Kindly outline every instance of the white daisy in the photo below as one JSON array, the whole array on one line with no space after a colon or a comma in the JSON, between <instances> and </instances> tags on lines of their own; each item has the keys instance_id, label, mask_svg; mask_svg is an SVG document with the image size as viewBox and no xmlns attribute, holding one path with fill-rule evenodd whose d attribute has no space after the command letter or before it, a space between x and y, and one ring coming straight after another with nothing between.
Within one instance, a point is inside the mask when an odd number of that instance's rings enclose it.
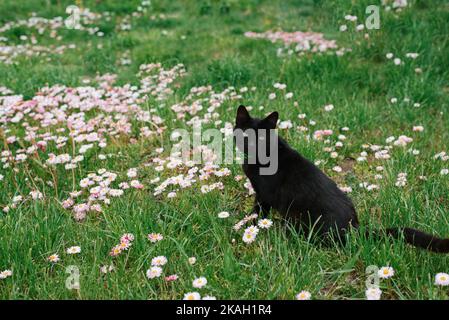
<instances>
[{"instance_id":1,"label":"white daisy","mask_svg":"<svg viewBox=\"0 0 449 320\"><path fill-rule=\"evenodd\" d=\"M6 279L8 277L12 276L12 271L10 270L5 270L1 272L0 273L0 279Z\"/></svg>"},{"instance_id":2,"label":"white daisy","mask_svg":"<svg viewBox=\"0 0 449 320\"><path fill-rule=\"evenodd\" d=\"M256 238L257 234L250 232L244 232L243 236L242 238L245 243L249 243L248 244L253 242Z\"/></svg>"},{"instance_id":3,"label":"white daisy","mask_svg":"<svg viewBox=\"0 0 449 320\"><path fill-rule=\"evenodd\" d=\"M200 300L201 298L200 294L197 292L190 292L185 294L183 300Z\"/></svg>"},{"instance_id":4,"label":"white daisy","mask_svg":"<svg viewBox=\"0 0 449 320\"><path fill-rule=\"evenodd\" d=\"M378 274L379 278L385 279L393 277L395 273L393 268L389 266L384 266L378 270Z\"/></svg>"},{"instance_id":5,"label":"white daisy","mask_svg":"<svg viewBox=\"0 0 449 320\"><path fill-rule=\"evenodd\" d=\"M194 279L192 284L194 288L200 288L204 287L207 283L207 279L205 277L201 277L196 279Z\"/></svg>"},{"instance_id":6,"label":"white daisy","mask_svg":"<svg viewBox=\"0 0 449 320\"><path fill-rule=\"evenodd\" d=\"M167 259L165 256L157 256L152 259L151 264L153 266L162 266L166 264L168 260Z\"/></svg>"},{"instance_id":7,"label":"white daisy","mask_svg":"<svg viewBox=\"0 0 449 320\"><path fill-rule=\"evenodd\" d=\"M224 211L219 213L218 212L218 217L222 219L228 218L230 215L228 212Z\"/></svg>"},{"instance_id":8,"label":"white daisy","mask_svg":"<svg viewBox=\"0 0 449 320\"><path fill-rule=\"evenodd\" d=\"M156 278L161 276L162 272L162 268L157 266L154 266L147 270L146 275L148 279L151 279Z\"/></svg>"},{"instance_id":9,"label":"white daisy","mask_svg":"<svg viewBox=\"0 0 449 320\"><path fill-rule=\"evenodd\" d=\"M435 275L435 285L444 286L448 286L449 284L449 274L445 273L439 273Z\"/></svg>"},{"instance_id":10,"label":"white daisy","mask_svg":"<svg viewBox=\"0 0 449 320\"><path fill-rule=\"evenodd\" d=\"M163 238L162 234L158 233L150 233L152 234L148 234L148 240L149 238L150 242L155 243L159 241L163 240Z\"/></svg>"},{"instance_id":11,"label":"white daisy","mask_svg":"<svg viewBox=\"0 0 449 320\"><path fill-rule=\"evenodd\" d=\"M258 226L263 229L267 229L271 227L273 224L272 220L268 219L261 219L260 221L259 219Z\"/></svg>"},{"instance_id":12,"label":"white daisy","mask_svg":"<svg viewBox=\"0 0 449 320\"><path fill-rule=\"evenodd\" d=\"M245 233L252 233L256 235L258 234L259 230L259 228L253 225L245 229Z\"/></svg>"},{"instance_id":13,"label":"white daisy","mask_svg":"<svg viewBox=\"0 0 449 320\"><path fill-rule=\"evenodd\" d=\"M333 104L329 104L329 105L324 106L324 110L327 112L329 112L333 110L334 109L334 105Z\"/></svg>"},{"instance_id":14,"label":"white daisy","mask_svg":"<svg viewBox=\"0 0 449 320\"><path fill-rule=\"evenodd\" d=\"M296 295L296 300L310 300L311 298L311 293L305 290L302 291Z\"/></svg>"},{"instance_id":15,"label":"white daisy","mask_svg":"<svg viewBox=\"0 0 449 320\"><path fill-rule=\"evenodd\" d=\"M48 260L49 261L53 263L57 263L60 259L58 255L57 254L53 254L51 255L47 258Z\"/></svg>"},{"instance_id":16,"label":"white daisy","mask_svg":"<svg viewBox=\"0 0 449 320\"><path fill-rule=\"evenodd\" d=\"M71 246L73 247L69 247L66 252L68 253L66 254L77 254L81 252L81 248L78 246Z\"/></svg>"}]
</instances>

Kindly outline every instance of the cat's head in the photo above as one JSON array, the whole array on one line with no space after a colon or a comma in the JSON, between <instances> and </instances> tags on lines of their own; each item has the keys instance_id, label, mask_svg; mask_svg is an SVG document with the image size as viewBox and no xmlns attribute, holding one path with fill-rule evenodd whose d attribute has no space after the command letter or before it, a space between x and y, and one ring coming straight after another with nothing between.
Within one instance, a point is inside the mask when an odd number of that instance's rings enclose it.
<instances>
[{"instance_id":1,"label":"cat's head","mask_svg":"<svg viewBox=\"0 0 449 320\"><path fill-rule=\"evenodd\" d=\"M234 128L234 137L238 149L246 155L245 163L250 163L267 165L271 161L273 157L277 157L278 137L276 134L275 130L278 119L278 112L273 112L264 118L263 119L251 117L245 106L240 105L237 111L235 127Z\"/></svg>"},{"instance_id":2,"label":"cat's head","mask_svg":"<svg viewBox=\"0 0 449 320\"><path fill-rule=\"evenodd\" d=\"M277 122L279 116L277 111L273 112L263 119L251 117L248 111L244 105L240 105L237 111L235 126L235 129L239 129L244 130L248 129L261 130L275 130Z\"/></svg>"}]
</instances>

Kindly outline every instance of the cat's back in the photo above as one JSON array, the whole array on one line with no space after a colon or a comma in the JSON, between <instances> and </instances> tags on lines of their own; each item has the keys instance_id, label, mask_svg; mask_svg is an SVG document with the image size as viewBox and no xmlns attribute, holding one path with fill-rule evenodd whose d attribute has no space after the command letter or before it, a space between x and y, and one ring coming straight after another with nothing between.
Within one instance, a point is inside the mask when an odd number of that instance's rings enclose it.
<instances>
[{"instance_id":1,"label":"cat's back","mask_svg":"<svg viewBox=\"0 0 449 320\"><path fill-rule=\"evenodd\" d=\"M282 170L283 181L282 186L289 199L284 199L289 202L293 201L300 207L315 211L319 211L324 210L328 211L336 206L342 210L352 214L354 208L352 202L346 194L340 190L336 183L312 162L304 157L294 149L289 148L283 156L281 172Z\"/></svg>"}]
</instances>

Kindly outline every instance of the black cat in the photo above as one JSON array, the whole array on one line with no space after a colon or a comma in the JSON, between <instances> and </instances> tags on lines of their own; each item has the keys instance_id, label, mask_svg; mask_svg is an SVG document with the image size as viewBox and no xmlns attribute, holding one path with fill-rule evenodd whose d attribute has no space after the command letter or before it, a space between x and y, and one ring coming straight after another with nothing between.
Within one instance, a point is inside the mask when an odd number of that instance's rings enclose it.
<instances>
[{"instance_id":1,"label":"black cat","mask_svg":"<svg viewBox=\"0 0 449 320\"><path fill-rule=\"evenodd\" d=\"M278 112L273 112L264 119L252 118L244 106L240 106L237 111L235 132L256 132L256 139L252 144L247 137L244 144L239 146L246 156L243 165L243 170L251 182L256 194L254 209L255 213L266 215L271 208L275 209L287 218L300 226L306 232L314 231L313 233L328 239L336 235L339 240L343 242L346 234L352 226L357 229L359 225L355 209L349 197L339 189L333 181L311 162L303 157L289 146L283 139L274 134L278 116ZM386 233L398 239L402 234L406 242L414 246L435 252L444 253L449 252L449 239L441 239L412 228L389 228ZM269 132L273 133L277 144L274 150L277 154L277 171L273 174L261 174L261 169L267 167L266 162L260 162L258 156L250 156L250 144L260 145L260 132L269 137ZM267 150L270 150L268 142Z\"/></svg>"}]
</instances>

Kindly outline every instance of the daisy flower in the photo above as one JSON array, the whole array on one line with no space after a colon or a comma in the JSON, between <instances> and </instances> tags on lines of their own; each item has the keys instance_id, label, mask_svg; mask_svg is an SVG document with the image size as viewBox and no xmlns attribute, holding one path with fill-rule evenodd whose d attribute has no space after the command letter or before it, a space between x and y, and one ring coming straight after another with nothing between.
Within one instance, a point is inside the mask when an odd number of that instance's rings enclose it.
<instances>
[{"instance_id":1,"label":"daisy flower","mask_svg":"<svg viewBox=\"0 0 449 320\"><path fill-rule=\"evenodd\" d=\"M205 296L201 299L204 300L216 300L216 297L212 296Z\"/></svg>"},{"instance_id":2,"label":"daisy flower","mask_svg":"<svg viewBox=\"0 0 449 320\"><path fill-rule=\"evenodd\" d=\"M194 265L196 262L196 257L191 257L187 259L189 260L188 261L190 265Z\"/></svg>"},{"instance_id":3,"label":"daisy flower","mask_svg":"<svg viewBox=\"0 0 449 320\"><path fill-rule=\"evenodd\" d=\"M54 254L50 255L47 259L49 261L53 263L57 263L60 259L58 255L59 254Z\"/></svg>"},{"instance_id":4,"label":"daisy flower","mask_svg":"<svg viewBox=\"0 0 449 320\"><path fill-rule=\"evenodd\" d=\"M207 283L207 279L204 277L199 277L201 278L194 279L192 283L193 287L196 288L200 288L204 287Z\"/></svg>"},{"instance_id":5,"label":"daisy flower","mask_svg":"<svg viewBox=\"0 0 449 320\"><path fill-rule=\"evenodd\" d=\"M253 225L245 229L245 233L253 233L257 235L259 231L259 228Z\"/></svg>"},{"instance_id":6,"label":"daisy flower","mask_svg":"<svg viewBox=\"0 0 449 320\"><path fill-rule=\"evenodd\" d=\"M162 266L166 264L168 260L167 259L165 256L157 256L152 259L151 264L153 266Z\"/></svg>"},{"instance_id":7,"label":"daisy flower","mask_svg":"<svg viewBox=\"0 0 449 320\"><path fill-rule=\"evenodd\" d=\"M439 273L435 275L435 285L444 286L448 286L449 284L449 274L445 273Z\"/></svg>"},{"instance_id":8,"label":"daisy flower","mask_svg":"<svg viewBox=\"0 0 449 320\"><path fill-rule=\"evenodd\" d=\"M1 272L0 273L0 279L6 279L8 277L12 276L12 271L10 270L5 270Z\"/></svg>"},{"instance_id":9,"label":"daisy flower","mask_svg":"<svg viewBox=\"0 0 449 320\"><path fill-rule=\"evenodd\" d=\"M112 265L104 265L100 267L100 272L104 274L108 274L106 273L111 272L114 270L114 266Z\"/></svg>"},{"instance_id":10,"label":"daisy flower","mask_svg":"<svg viewBox=\"0 0 449 320\"><path fill-rule=\"evenodd\" d=\"M116 247L120 248L121 252L123 250L127 250L132 244L131 242L125 241L121 241L119 245Z\"/></svg>"},{"instance_id":11,"label":"daisy flower","mask_svg":"<svg viewBox=\"0 0 449 320\"><path fill-rule=\"evenodd\" d=\"M127 233L123 234L120 240L122 242L130 242L134 241L134 235L131 233Z\"/></svg>"},{"instance_id":12,"label":"daisy flower","mask_svg":"<svg viewBox=\"0 0 449 320\"><path fill-rule=\"evenodd\" d=\"M305 290L302 291L296 295L296 300L310 300L311 298L311 293Z\"/></svg>"},{"instance_id":13,"label":"daisy flower","mask_svg":"<svg viewBox=\"0 0 449 320\"><path fill-rule=\"evenodd\" d=\"M291 121L289 120L285 120L287 121L281 121L278 126L279 129L289 129L293 127L293 125Z\"/></svg>"},{"instance_id":14,"label":"daisy flower","mask_svg":"<svg viewBox=\"0 0 449 320\"><path fill-rule=\"evenodd\" d=\"M197 292L190 292L185 294L183 300L200 300L201 298L200 294Z\"/></svg>"},{"instance_id":15,"label":"daisy flower","mask_svg":"<svg viewBox=\"0 0 449 320\"><path fill-rule=\"evenodd\" d=\"M6 277L12 276L12 271L10 270L4 270L2 273L2 274L8 276Z\"/></svg>"},{"instance_id":16,"label":"daisy flower","mask_svg":"<svg viewBox=\"0 0 449 320\"><path fill-rule=\"evenodd\" d=\"M147 234L149 235L147 236L150 242L155 243L159 241L163 240L163 236L159 233L149 233L151 234Z\"/></svg>"},{"instance_id":17,"label":"daisy flower","mask_svg":"<svg viewBox=\"0 0 449 320\"><path fill-rule=\"evenodd\" d=\"M119 184L119 188L125 190L130 188L129 184L125 182L123 182Z\"/></svg>"},{"instance_id":18,"label":"daisy flower","mask_svg":"<svg viewBox=\"0 0 449 320\"><path fill-rule=\"evenodd\" d=\"M349 15L345 15L344 19L349 21L353 21L353 22L357 20L357 16Z\"/></svg>"},{"instance_id":19,"label":"daisy flower","mask_svg":"<svg viewBox=\"0 0 449 320\"><path fill-rule=\"evenodd\" d=\"M167 195L168 198L172 198L176 197L176 192L169 192Z\"/></svg>"},{"instance_id":20,"label":"daisy flower","mask_svg":"<svg viewBox=\"0 0 449 320\"><path fill-rule=\"evenodd\" d=\"M69 247L66 252L68 253L66 254L77 254L81 252L81 248L78 246L71 246L73 247Z\"/></svg>"},{"instance_id":21,"label":"daisy flower","mask_svg":"<svg viewBox=\"0 0 449 320\"><path fill-rule=\"evenodd\" d=\"M137 170L136 168L132 168L127 171L127 176L130 178L135 178L137 175Z\"/></svg>"},{"instance_id":22,"label":"daisy flower","mask_svg":"<svg viewBox=\"0 0 449 320\"><path fill-rule=\"evenodd\" d=\"M230 215L228 212L224 211L219 213L218 212L218 217L222 219L228 218Z\"/></svg>"},{"instance_id":23,"label":"daisy flower","mask_svg":"<svg viewBox=\"0 0 449 320\"><path fill-rule=\"evenodd\" d=\"M118 256L121 252L122 250L120 246L116 246L112 248L110 252L110 255L113 256Z\"/></svg>"},{"instance_id":24,"label":"daisy flower","mask_svg":"<svg viewBox=\"0 0 449 320\"><path fill-rule=\"evenodd\" d=\"M329 104L329 105L324 106L324 110L327 112L329 112L333 110L334 109L334 105L333 104Z\"/></svg>"},{"instance_id":25,"label":"daisy flower","mask_svg":"<svg viewBox=\"0 0 449 320\"><path fill-rule=\"evenodd\" d=\"M73 199L69 198L65 200L62 203L63 208L66 209L71 208L69 207L73 206L74 203Z\"/></svg>"},{"instance_id":26,"label":"daisy flower","mask_svg":"<svg viewBox=\"0 0 449 320\"><path fill-rule=\"evenodd\" d=\"M137 189L142 189L144 187L143 184L142 184L137 180L133 180L131 181L130 182L130 186Z\"/></svg>"},{"instance_id":27,"label":"daisy flower","mask_svg":"<svg viewBox=\"0 0 449 320\"><path fill-rule=\"evenodd\" d=\"M350 193L352 192L352 188L348 186L342 186L340 187L339 187L341 191L345 192L346 193Z\"/></svg>"},{"instance_id":28,"label":"daisy flower","mask_svg":"<svg viewBox=\"0 0 449 320\"><path fill-rule=\"evenodd\" d=\"M256 238L257 234L249 232L246 232L244 233L242 238L244 242L249 244L250 243L254 242L254 241Z\"/></svg>"},{"instance_id":29,"label":"daisy flower","mask_svg":"<svg viewBox=\"0 0 449 320\"><path fill-rule=\"evenodd\" d=\"M385 279L393 277L395 272L393 268L389 266L385 266L381 268L380 268L378 272L379 279L380 278Z\"/></svg>"},{"instance_id":30,"label":"daisy flower","mask_svg":"<svg viewBox=\"0 0 449 320\"><path fill-rule=\"evenodd\" d=\"M162 272L162 268L157 266L154 266L152 267L146 271L146 275L148 279L151 279L156 278L161 276Z\"/></svg>"},{"instance_id":31,"label":"daisy flower","mask_svg":"<svg viewBox=\"0 0 449 320\"><path fill-rule=\"evenodd\" d=\"M258 224L259 228L265 229L269 229L272 225L273 224L272 220L268 219L263 219L259 220Z\"/></svg>"}]
</instances>

